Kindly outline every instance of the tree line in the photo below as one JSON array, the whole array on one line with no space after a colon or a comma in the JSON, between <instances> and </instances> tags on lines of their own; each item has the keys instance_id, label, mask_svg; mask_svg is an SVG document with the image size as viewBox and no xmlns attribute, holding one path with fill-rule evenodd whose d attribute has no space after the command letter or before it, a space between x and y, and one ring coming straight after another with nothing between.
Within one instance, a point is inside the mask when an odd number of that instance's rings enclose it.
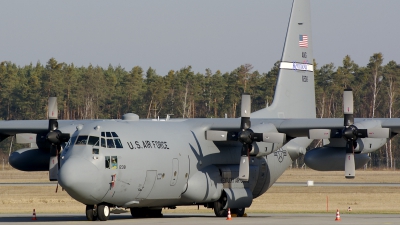
<instances>
[{"instance_id":1,"label":"tree line","mask_svg":"<svg viewBox=\"0 0 400 225\"><path fill-rule=\"evenodd\" d=\"M170 70L166 76L158 75L155 69L150 67L146 71L138 65L128 71L123 67L110 65L106 68L90 65L86 67L63 63L51 58L45 65L39 63L22 66L6 61L0 62L0 120L43 119L47 119L47 98L55 95L58 101L59 119L119 119L124 114L130 112L138 114L140 118L165 118L167 114L173 114L172 118L219 118L227 116L233 118L240 116L240 104L241 94L245 92L251 94L253 111L266 107L272 102L279 69L279 62L275 63L267 73L254 72L251 64L241 65L230 72L213 71L206 69L204 73L195 73L189 65L178 70ZM354 93L355 117L397 117L400 109L398 98L399 94L400 68L396 62L392 61L383 66L383 53L374 53L366 66L358 66L348 55L344 57L342 65L337 67L332 63L320 66L314 61L317 115L321 118L343 117L342 100L343 89L352 88ZM397 150L399 145L397 137L384 149L375 153L376 157L388 167L394 167L394 157L398 155ZM4 150L8 149L3 142L0 146Z\"/></svg>"}]
</instances>

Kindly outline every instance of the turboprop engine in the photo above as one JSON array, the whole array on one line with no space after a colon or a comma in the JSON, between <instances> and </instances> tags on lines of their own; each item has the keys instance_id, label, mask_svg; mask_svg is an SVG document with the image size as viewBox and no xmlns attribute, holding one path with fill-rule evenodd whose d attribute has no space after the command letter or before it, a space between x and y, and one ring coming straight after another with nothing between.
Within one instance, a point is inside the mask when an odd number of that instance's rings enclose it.
<instances>
[{"instance_id":1,"label":"turboprop engine","mask_svg":"<svg viewBox=\"0 0 400 225\"><path fill-rule=\"evenodd\" d=\"M19 170L26 171L48 171L49 169L49 157L50 155L48 150L44 150L32 148L26 148L15 151L11 154L9 158L9 162L11 166Z\"/></svg>"},{"instance_id":2,"label":"turboprop engine","mask_svg":"<svg viewBox=\"0 0 400 225\"><path fill-rule=\"evenodd\" d=\"M345 146L326 150L323 148L323 152L330 151L325 156L320 154L321 149L314 149L315 153L310 153L309 157L315 154L317 162L312 162L312 160L308 160L310 165L324 168L330 168L330 166L321 164L323 163L327 163L331 166L336 166L330 163L335 161L340 164L335 167L344 169L346 178L351 179L355 177L355 169L357 169L355 155L358 153L356 149L358 145L362 153L370 152L382 146L388 137L389 139L391 135L390 129L381 127L378 121L371 120L371 121L366 120L359 122L355 121L354 118L353 111L354 107L353 94L351 89L345 89L343 95L343 105L344 123L342 128L328 129L309 129L309 139L329 139L331 140L340 139L345 141ZM344 156L341 160L345 159L344 167L342 167L340 162L332 159L338 156ZM368 140L369 146L364 144L364 141L360 142L360 139ZM345 154L342 154L342 149L345 149ZM325 158L326 156L330 159Z\"/></svg>"},{"instance_id":3,"label":"turboprop engine","mask_svg":"<svg viewBox=\"0 0 400 225\"><path fill-rule=\"evenodd\" d=\"M322 171L341 171L345 170L345 161L342 159L346 157L346 147L341 148L333 147L322 147L316 148L311 150L306 153L304 157L304 161L308 167L315 170ZM367 154L354 154L355 169L361 168L371 159Z\"/></svg>"},{"instance_id":4,"label":"turboprop engine","mask_svg":"<svg viewBox=\"0 0 400 225\"><path fill-rule=\"evenodd\" d=\"M24 148L12 153L9 158L10 165L17 169L25 171L49 171L49 177L50 181L57 180L57 175L59 167L59 156L63 146L70 140L70 133L73 132L76 125L71 124L63 128L64 133L58 129L58 116L57 97L49 97L48 104L48 126L47 130L39 129L38 133L20 133L16 134L16 142L23 144L31 144L30 148Z\"/></svg>"}]
</instances>

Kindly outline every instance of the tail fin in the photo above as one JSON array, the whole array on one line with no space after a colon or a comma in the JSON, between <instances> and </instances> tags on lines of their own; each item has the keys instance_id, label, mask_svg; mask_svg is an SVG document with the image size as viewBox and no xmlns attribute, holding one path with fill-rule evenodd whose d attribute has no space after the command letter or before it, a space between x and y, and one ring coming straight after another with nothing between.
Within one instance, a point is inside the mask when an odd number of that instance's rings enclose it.
<instances>
[{"instance_id":1,"label":"tail fin","mask_svg":"<svg viewBox=\"0 0 400 225\"><path fill-rule=\"evenodd\" d=\"M273 102L269 107L262 109L251 114L252 118L316 118L315 94L312 43L310 5L310 0L294 0L293 3L284 48L280 65L280 69Z\"/></svg>"}]
</instances>

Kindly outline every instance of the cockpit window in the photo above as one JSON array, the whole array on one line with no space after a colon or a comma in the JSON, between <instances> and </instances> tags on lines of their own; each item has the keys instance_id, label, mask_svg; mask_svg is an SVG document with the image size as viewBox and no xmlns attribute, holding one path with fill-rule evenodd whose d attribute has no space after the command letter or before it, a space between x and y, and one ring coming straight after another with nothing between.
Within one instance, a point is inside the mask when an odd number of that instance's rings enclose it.
<instances>
[{"instance_id":1,"label":"cockpit window","mask_svg":"<svg viewBox=\"0 0 400 225\"><path fill-rule=\"evenodd\" d=\"M115 145L113 139L107 139L107 148L115 148Z\"/></svg>"},{"instance_id":2,"label":"cockpit window","mask_svg":"<svg viewBox=\"0 0 400 225\"><path fill-rule=\"evenodd\" d=\"M120 140L121 139L116 139L118 138L114 139L116 147L117 148L123 148L122 144Z\"/></svg>"},{"instance_id":3,"label":"cockpit window","mask_svg":"<svg viewBox=\"0 0 400 225\"><path fill-rule=\"evenodd\" d=\"M106 145L105 138L101 138L101 147L106 147Z\"/></svg>"},{"instance_id":4,"label":"cockpit window","mask_svg":"<svg viewBox=\"0 0 400 225\"><path fill-rule=\"evenodd\" d=\"M78 137L76 141L76 145L85 145L87 144L88 136L86 135L82 135L78 136Z\"/></svg>"},{"instance_id":5,"label":"cockpit window","mask_svg":"<svg viewBox=\"0 0 400 225\"><path fill-rule=\"evenodd\" d=\"M87 144L90 145L99 146L99 137L91 136L89 136L89 139Z\"/></svg>"},{"instance_id":6,"label":"cockpit window","mask_svg":"<svg viewBox=\"0 0 400 225\"><path fill-rule=\"evenodd\" d=\"M101 132L100 145L101 147L106 148L123 148L122 142L121 141L119 137L116 133L117 132ZM90 138L92 138L91 136Z\"/></svg>"}]
</instances>

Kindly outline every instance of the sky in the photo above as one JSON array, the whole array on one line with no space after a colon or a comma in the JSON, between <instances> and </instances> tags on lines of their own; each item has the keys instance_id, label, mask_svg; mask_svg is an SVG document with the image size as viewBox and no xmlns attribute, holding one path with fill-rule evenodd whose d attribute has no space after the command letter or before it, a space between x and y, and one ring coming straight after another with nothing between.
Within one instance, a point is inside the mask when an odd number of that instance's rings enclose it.
<instances>
[{"instance_id":1,"label":"sky","mask_svg":"<svg viewBox=\"0 0 400 225\"><path fill-rule=\"evenodd\" d=\"M107 68L110 64L115 67L119 65L129 71L135 66L140 66L145 70L152 66L158 75L166 75L169 70L177 70L190 65L193 71L203 73L208 67L212 71L229 72L244 64L250 64L261 73L267 73L281 57L292 1L288 0L208 0L194 1L182 0L110 1L98 0L42 1L2 0L0 10L0 62L7 61L23 66L39 62L45 65L52 56L59 62L86 67L90 64ZM311 13L314 57L319 67L331 62L338 66L342 65L343 58L348 54L359 66L366 66L373 53L383 52L384 64L392 60L400 64L400 33L397 22L400 21L400 0L334 0L311 0Z\"/></svg>"}]
</instances>

